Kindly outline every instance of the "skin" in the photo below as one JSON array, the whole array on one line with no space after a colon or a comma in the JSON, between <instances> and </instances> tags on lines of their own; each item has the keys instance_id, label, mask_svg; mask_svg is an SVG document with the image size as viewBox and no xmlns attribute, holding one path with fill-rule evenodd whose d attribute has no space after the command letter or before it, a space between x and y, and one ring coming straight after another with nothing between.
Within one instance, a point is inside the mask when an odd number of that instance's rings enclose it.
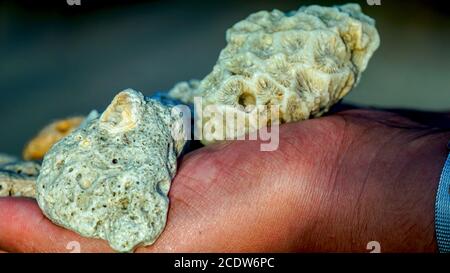
<instances>
[{"instance_id":1,"label":"skin","mask_svg":"<svg viewBox=\"0 0 450 273\"><path fill-rule=\"evenodd\" d=\"M240 141L228 142L199 149L184 157L170 191L171 204L166 229L154 245L136 250L154 252L289 252L294 251L317 252L370 252L366 248L368 241L379 241L382 252L433 252L437 250L434 232L434 201L441 170L447 154L446 145L450 138L450 115L427 113L427 118L420 112L395 113L369 110L344 110L329 116L296 123L285 124L280 127L280 148L273 152L261 152L259 141ZM34 200L25 198L0 198L0 249L9 252L69 252L66 246L69 241L79 241L82 252L111 252L105 241L85 238L55 225L44 217Z\"/></svg>"}]
</instances>

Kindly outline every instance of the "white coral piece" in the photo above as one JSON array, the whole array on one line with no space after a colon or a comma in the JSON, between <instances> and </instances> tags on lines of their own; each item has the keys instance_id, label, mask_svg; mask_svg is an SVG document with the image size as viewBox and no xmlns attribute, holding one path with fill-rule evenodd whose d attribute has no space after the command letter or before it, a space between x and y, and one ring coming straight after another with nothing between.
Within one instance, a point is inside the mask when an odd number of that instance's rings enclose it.
<instances>
[{"instance_id":1,"label":"white coral piece","mask_svg":"<svg viewBox=\"0 0 450 273\"><path fill-rule=\"evenodd\" d=\"M195 105L197 111L211 105L217 105L218 111L232 111L250 120L247 124L254 124L259 116L249 110L249 105L279 106L279 121L284 122L303 120L321 115L344 96L356 85L370 58L379 45L379 36L373 20L362 13L359 4L349 4L333 7L309 6L300 8L297 12L284 13L278 10L270 12L262 11L252 14L244 20L237 23L226 32L227 45L221 52L213 71L202 80L176 84L169 95L186 103L194 103L194 97L202 97L202 105ZM202 142L206 144L223 139L225 135L204 136ZM206 123L211 123L211 119L198 119L195 126L203 128ZM249 133L253 129L246 125L245 132ZM239 136L237 127L234 136ZM253 106L253 111L259 109ZM221 120L223 115L217 115ZM273 122L270 118L266 122Z\"/></svg>"}]
</instances>

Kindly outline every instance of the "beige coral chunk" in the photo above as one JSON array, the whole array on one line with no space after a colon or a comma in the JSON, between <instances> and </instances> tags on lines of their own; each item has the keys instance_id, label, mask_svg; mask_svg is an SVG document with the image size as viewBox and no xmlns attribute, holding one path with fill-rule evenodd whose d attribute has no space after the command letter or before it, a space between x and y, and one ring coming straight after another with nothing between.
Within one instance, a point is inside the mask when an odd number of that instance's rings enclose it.
<instances>
[{"instance_id":1,"label":"beige coral chunk","mask_svg":"<svg viewBox=\"0 0 450 273\"><path fill-rule=\"evenodd\" d=\"M12 174L14 173L6 173L0 170L0 197L11 196L20 197L18 196L25 197L30 197L35 198L36 187L36 177L28 177Z\"/></svg>"},{"instance_id":2,"label":"beige coral chunk","mask_svg":"<svg viewBox=\"0 0 450 273\"><path fill-rule=\"evenodd\" d=\"M262 11L252 14L229 29L226 34L227 45L221 52L216 64L210 74L200 81L192 81L178 84L168 93L172 97L190 104L194 104L196 113L205 113L205 108L215 105L218 113L217 117L196 119L196 127L207 134L206 126L215 126L222 121L226 111L234 111L237 116L242 116L249 121L245 124L260 124L255 128L245 125L246 134L265 125L255 120L261 116L253 112L261 108L252 106L276 107L278 114L276 120L271 117L266 120L268 125L274 122L292 122L320 116L349 92L358 82L362 73L366 68L369 60L379 45L379 37L374 20L363 14L358 3L332 7L308 6L292 12L284 13L278 10ZM224 139L224 134L203 135L202 143L207 144ZM237 127L233 137L238 137L242 128ZM202 97L201 104L193 102L195 97Z\"/></svg>"},{"instance_id":3,"label":"beige coral chunk","mask_svg":"<svg viewBox=\"0 0 450 273\"><path fill-rule=\"evenodd\" d=\"M57 142L70 133L80 125L83 121L85 117L73 117L69 118L55 121L45 127L39 132L37 136L32 139L26 146L23 152L23 158L26 160L41 160L50 148Z\"/></svg>"},{"instance_id":4,"label":"beige coral chunk","mask_svg":"<svg viewBox=\"0 0 450 273\"><path fill-rule=\"evenodd\" d=\"M30 161L13 161L3 161L3 163L0 163L0 197L8 196L12 196L35 197L36 188L35 186L35 182L40 171L40 164ZM2 159L8 158L7 157L2 155L1 158ZM11 160L14 157L9 157Z\"/></svg>"}]
</instances>

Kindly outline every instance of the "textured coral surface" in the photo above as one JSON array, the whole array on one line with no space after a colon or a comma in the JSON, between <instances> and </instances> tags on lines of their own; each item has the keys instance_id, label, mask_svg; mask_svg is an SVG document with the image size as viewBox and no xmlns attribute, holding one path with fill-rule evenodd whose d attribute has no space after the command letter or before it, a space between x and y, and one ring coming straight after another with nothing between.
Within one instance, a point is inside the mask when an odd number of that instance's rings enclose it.
<instances>
[{"instance_id":1,"label":"textured coral surface","mask_svg":"<svg viewBox=\"0 0 450 273\"><path fill-rule=\"evenodd\" d=\"M148 100L140 93L129 89L118 94L102 115L90 115L82 126L52 147L44 159L41 173L37 181L37 200L44 213L54 222L77 232L84 236L106 239L112 247L119 251L130 251L139 245L147 245L153 243L162 231L165 225L169 201L167 196L171 181L176 171L176 160L185 140L174 141L171 129L178 121L177 116L172 114L171 109L153 100ZM181 131L183 127L176 127Z\"/></svg>"},{"instance_id":2,"label":"textured coral surface","mask_svg":"<svg viewBox=\"0 0 450 273\"><path fill-rule=\"evenodd\" d=\"M379 45L379 37L373 20L362 13L359 4L348 4L343 6L331 7L309 6L286 14L278 10L257 12L237 23L226 32L227 45L221 52L216 64L210 74L200 81L194 80L177 84L170 92L171 96L187 103L194 103L194 97L203 97L202 105L195 105L197 109L217 104L217 112L234 111L237 116L242 116L251 121L247 124L256 124L252 120L260 117L253 112L258 109L252 105L263 105L269 107L276 105L279 109L278 121L287 122L303 120L321 115L350 91L358 81L370 58ZM206 118L197 121L197 126L205 127L205 123L221 122L223 116L217 115L216 121ZM216 135L203 140L204 144L223 139L224 135ZM259 129L247 127L244 133L248 133L250 129ZM236 131L234 138L240 134ZM270 117L266 122L271 122Z\"/></svg>"},{"instance_id":3,"label":"textured coral surface","mask_svg":"<svg viewBox=\"0 0 450 273\"><path fill-rule=\"evenodd\" d=\"M29 161L21 161L14 157L8 155L0 154L0 197L5 196L14 196L35 197L35 182L39 173L40 169L40 165L37 163Z\"/></svg>"}]
</instances>

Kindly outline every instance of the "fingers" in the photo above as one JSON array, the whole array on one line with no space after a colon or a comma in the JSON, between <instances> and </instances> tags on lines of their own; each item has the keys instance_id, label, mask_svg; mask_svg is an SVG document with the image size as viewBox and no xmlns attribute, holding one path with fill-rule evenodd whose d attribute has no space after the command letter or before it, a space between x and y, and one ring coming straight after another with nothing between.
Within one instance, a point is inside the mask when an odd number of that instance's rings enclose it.
<instances>
[{"instance_id":1,"label":"fingers","mask_svg":"<svg viewBox=\"0 0 450 273\"><path fill-rule=\"evenodd\" d=\"M0 248L9 252L110 252L111 250L105 242L101 240L84 238L73 232L55 225L44 216L38 206L35 200L24 198L18 198L0 198L0 237Z\"/></svg>"}]
</instances>

